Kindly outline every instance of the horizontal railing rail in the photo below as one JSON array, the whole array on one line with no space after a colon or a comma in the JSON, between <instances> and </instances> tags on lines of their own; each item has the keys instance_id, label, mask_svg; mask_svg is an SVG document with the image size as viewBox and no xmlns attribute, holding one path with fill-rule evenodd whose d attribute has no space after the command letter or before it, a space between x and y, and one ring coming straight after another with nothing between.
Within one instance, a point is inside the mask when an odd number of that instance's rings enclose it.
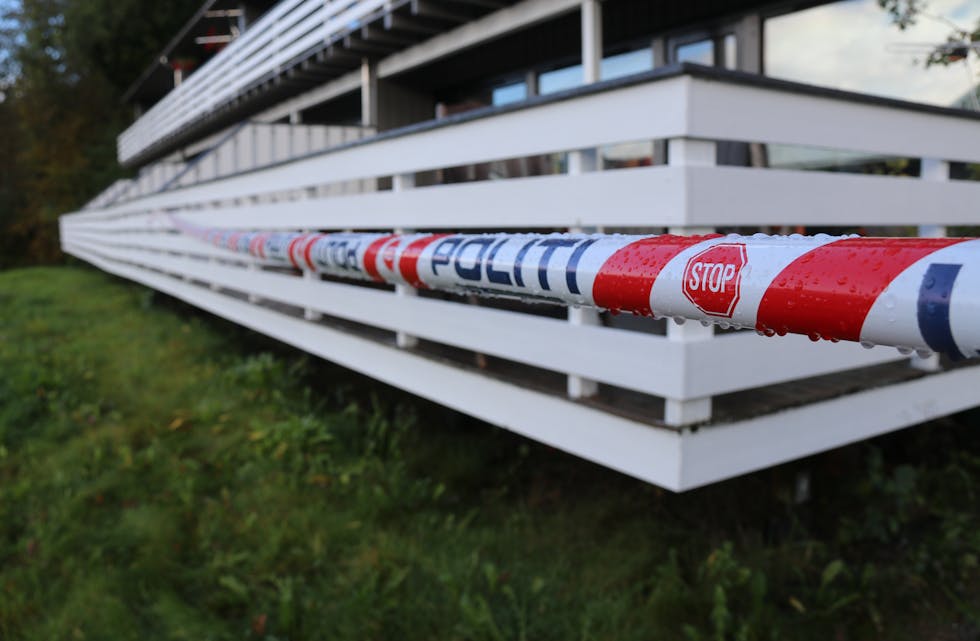
<instances>
[{"instance_id":1,"label":"horizontal railing rail","mask_svg":"<svg viewBox=\"0 0 980 641\"><path fill-rule=\"evenodd\" d=\"M520 106L491 109L442 122L437 121L409 127L331 151L313 155L254 174L245 174L138 201L127 207L108 207L101 215L143 211L305 187L326 182L378 177L470 164L590 148L622 142L661 139L724 140L831 148L876 154L947 161L980 162L980 120L961 111L932 109L895 101L874 101L850 93L807 92L805 86L781 82L761 83L733 73L721 75L697 66L686 65L571 92L567 95L533 100ZM894 133L911 130L922 132L913 138ZM720 178L727 167L713 174Z\"/></svg>"}]
</instances>

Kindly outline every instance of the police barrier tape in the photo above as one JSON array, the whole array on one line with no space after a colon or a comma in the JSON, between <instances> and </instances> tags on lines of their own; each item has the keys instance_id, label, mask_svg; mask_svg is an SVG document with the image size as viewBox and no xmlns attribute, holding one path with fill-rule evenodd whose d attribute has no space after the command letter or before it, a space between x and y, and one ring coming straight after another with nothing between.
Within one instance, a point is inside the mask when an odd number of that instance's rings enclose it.
<instances>
[{"instance_id":1,"label":"police barrier tape","mask_svg":"<svg viewBox=\"0 0 980 641\"><path fill-rule=\"evenodd\" d=\"M859 341L866 346L885 345L924 355L936 351L957 359L980 356L980 238L868 238L852 236L770 236L766 235L642 236L593 234L422 234L250 232L196 227L174 216L173 223L181 231L224 248L278 264L330 275L440 290L598 308L678 320L688 319L735 328L752 328L765 335L806 334L813 340Z\"/></svg>"}]
</instances>

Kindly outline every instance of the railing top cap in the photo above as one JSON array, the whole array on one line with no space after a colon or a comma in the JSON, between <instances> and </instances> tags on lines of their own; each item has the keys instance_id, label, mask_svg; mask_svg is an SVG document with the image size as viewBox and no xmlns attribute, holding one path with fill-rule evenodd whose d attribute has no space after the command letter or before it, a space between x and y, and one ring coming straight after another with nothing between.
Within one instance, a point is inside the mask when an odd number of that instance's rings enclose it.
<instances>
[{"instance_id":1,"label":"railing top cap","mask_svg":"<svg viewBox=\"0 0 980 641\"><path fill-rule=\"evenodd\" d=\"M623 88L685 76L740 86L751 86L769 90L922 113L980 121L980 113L846 91L768 77L764 75L723 69L686 62L669 65L650 71L582 86L501 106L490 106L385 131L372 136L262 167L264 169L309 157L323 155L382 141L439 129L545 105L558 103Z\"/></svg>"},{"instance_id":2,"label":"railing top cap","mask_svg":"<svg viewBox=\"0 0 980 641\"><path fill-rule=\"evenodd\" d=\"M666 81L681 77L686 77L729 85L735 87L752 87L764 90L815 98L821 98L849 104L864 105L932 116L938 116L970 121L980 121L980 112L937 106L834 89L774 78L758 74L728 70L686 62L670 65L646 72L578 87L544 96L536 96L521 102L500 106L489 106L435 120L426 121L391 130L369 137L265 166L261 169L268 169L284 163L337 152L360 146L431 131L502 115L640 85Z\"/></svg>"},{"instance_id":3,"label":"railing top cap","mask_svg":"<svg viewBox=\"0 0 980 641\"><path fill-rule=\"evenodd\" d=\"M766 75L725 69L685 62L668 66L642 75L648 79L652 76L661 74L665 77L680 75L688 75L703 79L790 93L811 97L818 97L859 104L864 104L908 111L980 121L980 112L951 107L947 107L837 89L771 77Z\"/></svg>"}]
</instances>

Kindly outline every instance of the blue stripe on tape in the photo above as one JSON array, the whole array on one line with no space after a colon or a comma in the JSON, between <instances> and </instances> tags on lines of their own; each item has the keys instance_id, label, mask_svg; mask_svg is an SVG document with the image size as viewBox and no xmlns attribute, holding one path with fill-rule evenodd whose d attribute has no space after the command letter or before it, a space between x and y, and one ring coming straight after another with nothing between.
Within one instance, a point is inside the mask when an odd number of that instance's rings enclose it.
<instances>
[{"instance_id":1,"label":"blue stripe on tape","mask_svg":"<svg viewBox=\"0 0 980 641\"><path fill-rule=\"evenodd\" d=\"M597 239L593 238L587 240L576 247L571 256L566 269L566 284L571 294L580 294L580 290L577 281L577 269L579 261L587 248L596 242Z\"/></svg>"},{"instance_id":2,"label":"blue stripe on tape","mask_svg":"<svg viewBox=\"0 0 980 641\"><path fill-rule=\"evenodd\" d=\"M920 286L917 307L917 318L920 331L927 345L936 352L945 353L955 360L966 358L960 351L954 340L950 323L950 305L952 290L962 265L958 264L943 264L935 263L929 265Z\"/></svg>"},{"instance_id":3,"label":"blue stripe on tape","mask_svg":"<svg viewBox=\"0 0 980 641\"><path fill-rule=\"evenodd\" d=\"M524 283L522 270L523 266L523 261L531 247L537 243L537 239L533 239L525 243L517 253L514 264L514 278L515 284L519 287L524 287Z\"/></svg>"}]
</instances>

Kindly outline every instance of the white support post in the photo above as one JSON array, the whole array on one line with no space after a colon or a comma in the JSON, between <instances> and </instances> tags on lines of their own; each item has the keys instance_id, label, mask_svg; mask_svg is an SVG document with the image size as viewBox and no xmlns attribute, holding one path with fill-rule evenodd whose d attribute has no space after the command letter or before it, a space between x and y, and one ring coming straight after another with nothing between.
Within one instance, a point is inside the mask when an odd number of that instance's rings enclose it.
<instances>
[{"instance_id":1,"label":"white support post","mask_svg":"<svg viewBox=\"0 0 980 641\"><path fill-rule=\"evenodd\" d=\"M218 284L214 282L209 282L209 288L213 291L218 291L220 288ZM216 258L211 256L208 260L209 263L213 265L217 265L221 262Z\"/></svg>"},{"instance_id":2,"label":"white support post","mask_svg":"<svg viewBox=\"0 0 980 641\"><path fill-rule=\"evenodd\" d=\"M295 134L292 126L287 133L288 137L287 141L288 155L288 160L293 160L298 154L295 144ZM288 121L290 125L298 125L302 124L302 119L300 111L294 111L289 114Z\"/></svg>"},{"instance_id":3,"label":"white support post","mask_svg":"<svg viewBox=\"0 0 980 641\"><path fill-rule=\"evenodd\" d=\"M379 83L377 71L377 65L365 57L361 65L361 125L366 128L371 127L376 131L380 130L379 123ZM377 190L377 180L373 178L366 178L355 183L355 188L362 192L372 192ZM345 192L349 183L345 182L343 188Z\"/></svg>"},{"instance_id":4,"label":"white support post","mask_svg":"<svg viewBox=\"0 0 980 641\"><path fill-rule=\"evenodd\" d=\"M401 192L415 187L415 175L410 173L408 174L399 174L392 176L392 192ZM408 349L418 346L418 338L404 332L396 332L396 343L399 348ZM416 289L405 285L395 285L395 292L396 296L405 297L417 296L418 293ZM407 233L405 229L396 229L394 233L401 234Z\"/></svg>"},{"instance_id":5,"label":"white support post","mask_svg":"<svg viewBox=\"0 0 980 641\"><path fill-rule=\"evenodd\" d=\"M600 65L602 57L602 16L600 0L582 0L581 9L581 52L583 79L583 84L592 84L600 80ZM597 170L599 166L597 149L572 150L568 155L568 175L575 175ZM567 393L570 398L577 399L592 397L598 393L598 382L575 375L567 375ZM597 326L601 323L598 312L593 309L570 307L567 313L568 322L573 325ZM594 229L585 230L580 226L571 226L569 232L599 231Z\"/></svg>"},{"instance_id":6,"label":"white support post","mask_svg":"<svg viewBox=\"0 0 980 641\"><path fill-rule=\"evenodd\" d=\"M377 125L378 115L378 86L377 67L370 60L366 58L362 60L361 69L361 124L365 127L372 127Z\"/></svg>"},{"instance_id":7,"label":"white support post","mask_svg":"<svg viewBox=\"0 0 980 641\"><path fill-rule=\"evenodd\" d=\"M712 141L699 140L686 138L669 139L668 146L669 165L674 166L712 166L716 164L716 143Z\"/></svg>"},{"instance_id":8,"label":"white support post","mask_svg":"<svg viewBox=\"0 0 980 641\"><path fill-rule=\"evenodd\" d=\"M668 152L669 164L673 166L693 165L702 166L714 165L716 161L716 144L712 141L688 139L670 139L668 143ZM712 410L712 397L690 399L665 399L664 421L670 425L689 425L710 419ZM714 327L710 325L706 327L694 321L687 321L681 324L668 319L667 332L667 339L674 342L689 343L712 340L714 336ZM700 235L714 232L713 228L687 227L669 227L668 233L679 235Z\"/></svg>"},{"instance_id":9,"label":"white support post","mask_svg":"<svg viewBox=\"0 0 980 641\"><path fill-rule=\"evenodd\" d=\"M568 175L576 175L596 170L598 165L598 155L595 149L577 150L569 153L568 162ZM567 375L567 393L570 398L577 399L592 397L598 393L598 382L575 375ZM599 313L594 309L575 307L569 307L567 313L568 322L573 325L596 326L601 325ZM580 226L572 226L568 230L573 233L592 232L600 231L595 228L586 229Z\"/></svg>"},{"instance_id":10,"label":"white support post","mask_svg":"<svg viewBox=\"0 0 980 641\"><path fill-rule=\"evenodd\" d=\"M247 264L247 270L250 272L257 272L261 270L258 264L254 259ZM252 304L256 304L261 301L260 297L255 294L250 293L248 296L248 302Z\"/></svg>"},{"instance_id":11,"label":"white support post","mask_svg":"<svg viewBox=\"0 0 980 641\"><path fill-rule=\"evenodd\" d=\"M583 0L581 7L581 37L583 84L590 84L600 81L600 68L603 50L602 33L602 10L599 0Z\"/></svg>"},{"instance_id":12,"label":"white support post","mask_svg":"<svg viewBox=\"0 0 980 641\"><path fill-rule=\"evenodd\" d=\"M322 315L311 308L304 308L304 318L309 321L318 321L322 319ZM309 282L315 282L320 280L317 273L311 270L304 269L303 272L303 279Z\"/></svg>"},{"instance_id":13,"label":"white support post","mask_svg":"<svg viewBox=\"0 0 980 641\"><path fill-rule=\"evenodd\" d=\"M949 162L936 159L923 158L921 162L920 179L931 181L945 182L949 180ZM924 358L914 353L910 358L910 364L913 368L925 371L939 371L941 367L939 354L932 354ZM917 232L920 237L941 238L947 235L946 225L932 224L919 225Z\"/></svg>"},{"instance_id":14,"label":"white support post","mask_svg":"<svg viewBox=\"0 0 980 641\"><path fill-rule=\"evenodd\" d=\"M322 315L311 308L306 307L303 312L305 320L312 321L318 321L322 319ZM304 267L302 270L302 276L305 281L310 282L320 281L318 273ZM310 230L306 229L301 231L304 233L310 233Z\"/></svg>"}]
</instances>

